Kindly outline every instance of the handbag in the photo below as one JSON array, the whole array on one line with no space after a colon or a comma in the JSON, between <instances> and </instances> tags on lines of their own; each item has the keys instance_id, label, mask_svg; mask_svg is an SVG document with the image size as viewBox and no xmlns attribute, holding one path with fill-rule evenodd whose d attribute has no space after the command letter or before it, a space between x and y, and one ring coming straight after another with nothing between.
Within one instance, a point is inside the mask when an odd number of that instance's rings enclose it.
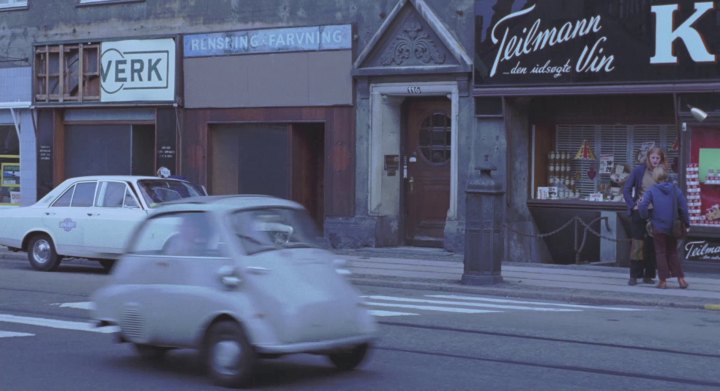
<instances>
[{"instance_id":1,"label":"handbag","mask_svg":"<svg viewBox=\"0 0 720 391\"><path fill-rule=\"evenodd\" d=\"M672 236L676 239L684 239L687 232L687 228L684 222L680 218L678 213L677 200L677 194L674 187L673 192L673 203Z\"/></svg>"}]
</instances>

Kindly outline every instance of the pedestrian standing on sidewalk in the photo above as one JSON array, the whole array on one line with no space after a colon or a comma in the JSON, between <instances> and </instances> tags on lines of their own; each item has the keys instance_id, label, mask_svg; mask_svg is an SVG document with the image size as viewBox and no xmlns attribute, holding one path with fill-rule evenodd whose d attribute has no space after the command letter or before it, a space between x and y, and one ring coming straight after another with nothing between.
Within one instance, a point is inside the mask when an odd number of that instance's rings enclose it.
<instances>
[{"instance_id":1,"label":"pedestrian standing on sidewalk","mask_svg":"<svg viewBox=\"0 0 720 391\"><path fill-rule=\"evenodd\" d=\"M665 151L658 147L651 147L647 152L645 160L634 168L623 186L623 193L631 223L631 236L630 273L629 285L637 285L637 278L642 278L644 283L653 284L656 273L656 259L653 240L648 234L646 228L646 219L641 218L638 211L638 204L644 193L655 184L651 171L656 167L666 165Z\"/></svg>"},{"instance_id":2,"label":"pedestrian standing on sidewalk","mask_svg":"<svg viewBox=\"0 0 720 391\"><path fill-rule=\"evenodd\" d=\"M652 170L653 176L658 183L646 191L638 206L639 213L644 218L650 217L659 278L658 288L665 289L668 277L677 277L679 287L683 289L687 288L688 284L685 280L677 248L677 239L672 235L673 221L677 216L685 223L685 227L689 226L689 217L686 199L678 187L668 180L667 170L661 165ZM653 207L652 212L648 212L651 204Z\"/></svg>"}]
</instances>

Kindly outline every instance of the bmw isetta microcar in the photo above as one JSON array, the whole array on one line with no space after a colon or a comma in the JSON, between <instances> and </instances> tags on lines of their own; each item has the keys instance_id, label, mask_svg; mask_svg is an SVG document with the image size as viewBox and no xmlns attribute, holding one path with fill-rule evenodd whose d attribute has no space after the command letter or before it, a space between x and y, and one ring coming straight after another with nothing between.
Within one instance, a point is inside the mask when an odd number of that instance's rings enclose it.
<instances>
[{"instance_id":1,"label":"bmw isetta microcar","mask_svg":"<svg viewBox=\"0 0 720 391\"><path fill-rule=\"evenodd\" d=\"M363 361L376 334L376 322L347 278L345 265L331 252L323 248L321 239L312 221L302 206L293 202L267 196L212 196L186 199L161 206L138 226L125 253L113 268L108 284L93 294L93 319L99 326L116 325L118 341L131 343L139 354L147 358L157 358L174 348L193 348L198 350L213 380L219 385L235 387L250 385L259 358L271 358L293 353L324 354L338 369L351 370Z\"/></svg>"}]
</instances>

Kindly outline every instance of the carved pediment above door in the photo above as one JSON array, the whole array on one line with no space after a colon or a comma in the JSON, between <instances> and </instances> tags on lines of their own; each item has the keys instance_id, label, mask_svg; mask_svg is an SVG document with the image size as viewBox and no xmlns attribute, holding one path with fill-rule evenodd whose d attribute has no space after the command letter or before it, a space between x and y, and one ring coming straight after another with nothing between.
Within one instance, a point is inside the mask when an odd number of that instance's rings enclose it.
<instances>
[{"instance_id":1,"label":"carved pediment above door","mask_svg":"<svg viewBox=\"0 0 720 391\"><path fill-rule=\"evenodd\" d=\"M470 58L457 40L422 0L400 0L383 24L360 54L354 65L354 75L359 76L405 74L450 73L461 73L470 72L472 68Z\"/></svg>"}]
</instances>

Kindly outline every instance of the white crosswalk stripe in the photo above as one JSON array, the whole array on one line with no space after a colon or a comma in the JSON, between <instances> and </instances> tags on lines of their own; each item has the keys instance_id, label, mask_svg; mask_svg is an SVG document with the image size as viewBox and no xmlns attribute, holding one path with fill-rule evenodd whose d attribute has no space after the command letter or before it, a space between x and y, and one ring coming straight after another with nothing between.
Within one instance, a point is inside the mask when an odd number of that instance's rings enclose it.
<instances>
[{"instance_id":1,"label":"white crosswalk stripe","mask_svg":"<svg viewBox=\"0 0 720 391\"><path fill-rule=\"evenodd\" d=\"M34 334L28 333L16 332L4 331L0 330L0 338L22 337L33 336L34 336Z\"/></svg>"},{"instance_id":2,"label":"white crosswalk stripe","mask_svg":"<svg viewBox=\"0 0 720 391\"><path fill-rule=\"evenodd\" d=\"M100 333L113 333L117 328L109 327L96 327L88 322L80 322L34 317L18 316L6 314L0 314L0 323L11 323L28 325L46 327L61 329L71 330L86 331Z\"/></svg>"},{"instance_id":3,"label":"white crosswalk stripe","mask_svg":"<svg viewBox=\"0 0 720 391\"><path fill-rule=\"evenodd\" d=\"M480 314L513 311L527 311L560 313L577 312L588 310L629 311L641 311L638 309L630 308L552 303L520 300L498 299L470 296L436 294L438 295L426 295L422 298L415 298L378 295L368 295L363 297L369 307L395 308L402 309L455 313ZM371 309L372 314L378 316L395 316L420 315L417 313L408 313Z\"/></svg>"},{"instance_id":4,"label":"white crosswalk stripe","mask_svg":"<svg viewBox=\"0 0 720 391\"><path fill-rule=\"evenodd\" d=\"M498 303L525 304L540 305L552 307L556 307L578 309L593 309L598 310L621 311L639 311L641 310L636 308L618 307L598 306L554 303L540 302L526 301L503 299L498 299L479 297L471 296L449 295L427 295L427 297L449 299L465 300Z\"/></svg>"}]
</instances>

